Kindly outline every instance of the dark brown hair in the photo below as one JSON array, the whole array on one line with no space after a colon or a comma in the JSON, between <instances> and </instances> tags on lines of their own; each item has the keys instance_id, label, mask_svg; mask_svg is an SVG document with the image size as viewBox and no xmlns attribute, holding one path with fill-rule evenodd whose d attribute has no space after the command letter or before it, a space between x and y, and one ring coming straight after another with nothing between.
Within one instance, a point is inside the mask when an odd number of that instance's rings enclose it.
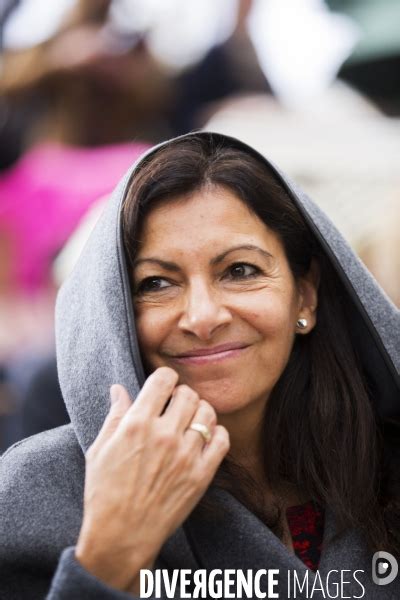
<instances>
[{"instance_id":1,"label":"dark brown hair","mask_svg":"<svg viewBox=\"0 0 400 600\"><path fill-rule=\"evenodd\" d=\"M261 159L223 139L203 134L176 140L147 157L134 176L124 203L122 216L124 241L128 262L133 263L143 217L158 203L190 193L207 185L225 186L231 190L279 236L295 280L307 273L314 258L320 265L321 276L316 327L307 335L297 336L287 365L270 396L266 407L264 423L264 470L266 480L272 490L283 483L301 489L306 496L331 509L335 516L339 533L353 527L363 532L371 550L386 549L400 556L399 486L393 459L385 445L383 425L375 411L367 376L364 372L349 332L351 328L349 308L352 302L332 265L282 184ZM215 482L227 488L280 535L279 514L265 508L256 487L245 472L228 460L224 462Z\"/></svg>"}]
</instances>

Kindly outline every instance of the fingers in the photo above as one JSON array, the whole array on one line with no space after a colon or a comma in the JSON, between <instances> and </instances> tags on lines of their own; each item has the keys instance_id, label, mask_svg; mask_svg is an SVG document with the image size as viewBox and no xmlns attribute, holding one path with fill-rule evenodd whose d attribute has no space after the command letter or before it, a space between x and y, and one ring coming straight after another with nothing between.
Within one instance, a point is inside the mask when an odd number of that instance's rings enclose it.
<instances>
[{"instance_id":1,"label":"fingers","mask_svg":"<svg viewBox=\"0 0 400 600\"><path fill-rule=\"evenodd\" d=\"M113 385L110 390L111 402L110 410L96 439L88 452L96 452L96 448L100 448L118 430L125 435L127 431L130 439L133 431L138 439L145 439L148 429L148 424L153 418L160 419L160 425L164 431L172 433L182 440L184 453L194 453L203 459L206 473L216 470L229 449L229 436L225 428L217 425L217 416L213 407L199 396L193 389L186 385L177 386L178 374L168 367L160 367L148 377L134 404L124 386L117 384ZM203 424L208 429L211 435L211 439L208 444L201 432L189 428L191 423ZM171 402L163 415L164 407L172 395Z\"/></svg>"},{"instance_id":2,"label":"fingers","mask_svg":"<svg viewBox=\"0 0 400 600\"><path fill-rule=\"evenodd\" d=\"M190 429L190 424L193 423L204 425L208 428L212 439L216 425L217 419L216 413L213 407L205 400L200 400L198 409L197 410L188 424L184 437L184 441L185 449L190 452L196 449L202 449L205 445L207 443L203 435L198 431Z\"/></svg>"},{"instance_id":3,"label":"fingers","mask_svg":"<svg viewBox=\"0 0 400 600\"><path fill-rule=\"evenodd\" d=\"M110 412L121 417L121 418L132 405L132 401L129 394L124 386L120 384L113 384L110 389L110 397L111 401Z\"/></svg>"},{"instance_id":4,"label":"fingers","mask_svg":"<svg viewBox=\"0 0 400 600\"><path fill-rule=\"evenodd\" d=\"M191 388L184 384L176 387L172 396L171 402L162 418L165 424L169 426L178 433L184 433L191 421L199 405L200 401L199 395Z\"/></svg>"},{"instance_id":5,"label":"fingers","mask_svg":"<svg viewBox=\"0 0 400 600\"><path fill-rule=\"evenodd\" d=\"M109 412L95 441L92 445L92 449L93 449L102 444L108 439L109 439L117 428L122 419L128 411L132 404L132 401L126 389L121 384L113 384L110 389L110 395L111 403Z\"/></svg>"},{"instance_id":6,"label":"fingers","mask_svg":"<svg viewBox=\"0 0 400 600\"><path fill-rule=\"evenodd\" d=\"M139 413L144 419L159 416L173 393L178 381L178 374L172 369L168 367L160 367L153 372L146 380L137 398L133 404L131 410L132 415Z\"/></svg>"},{"instance_id":7,"label":"fingers","mask_svg":"<svg viewBox=\"0 0 400 600\"><path fill-rule=\"evenodd\" d=\"M200 458L202 466L214 474L220 464L230 449L230 445L229 434L225 427L216 424L210 443L205 446Z\"/></svg>"}]
</instances>

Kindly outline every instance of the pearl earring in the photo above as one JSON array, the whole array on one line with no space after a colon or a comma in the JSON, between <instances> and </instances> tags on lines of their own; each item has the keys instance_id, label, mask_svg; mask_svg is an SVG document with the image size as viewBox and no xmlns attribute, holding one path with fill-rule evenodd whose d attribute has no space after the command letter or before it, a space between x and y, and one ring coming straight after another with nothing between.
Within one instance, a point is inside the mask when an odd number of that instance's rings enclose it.
<instances>
[{"instance_id":1,"label":"pearl earring","mask_svg":"<svg viewBox=\"0 0 400 600\"><path fill-rule=\"evenodd\" d=\"M303 318L299 318L297 321L297 327L301 329L305 329L307 327L308 323L307 319Z\"/></svg>"}]
</instances>

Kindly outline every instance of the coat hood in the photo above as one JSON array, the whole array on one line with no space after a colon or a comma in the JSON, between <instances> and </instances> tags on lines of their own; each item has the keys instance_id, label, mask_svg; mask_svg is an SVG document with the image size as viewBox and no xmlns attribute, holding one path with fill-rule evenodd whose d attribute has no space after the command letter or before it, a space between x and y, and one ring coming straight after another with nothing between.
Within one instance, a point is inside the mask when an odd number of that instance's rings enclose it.
<instances>
[{"instance_id":1,"label":"coat hood","mask_svg":"<svg viewBox=\"0 0 400 600\"><path fill-rule=\"evenodd\" d=\"M56 307L56 338L58 373L62 391L75 433L83 450L87 449L94 440L109 409L109 388L114 383L124 384L133 399L138 393L145 379L137 338L122 238L121 219L121 207L131 179L146 157L174 141L170 140L149 150L130 168L116 188L86 245L74 270L60 290ZM352 326L350 333L366 370L370 376L375 390L374 398L379 414L384 418L400 417L400 343L400 323L399 312L355 254L331 221L305 193L267 159L239 140L220 134L209 132L196 132L180 137L201 136L212 136L216 143L223 142L248 152L264 162L280 181L305 219L332 263L351 298Z\"/></svg>"}]
</instances>

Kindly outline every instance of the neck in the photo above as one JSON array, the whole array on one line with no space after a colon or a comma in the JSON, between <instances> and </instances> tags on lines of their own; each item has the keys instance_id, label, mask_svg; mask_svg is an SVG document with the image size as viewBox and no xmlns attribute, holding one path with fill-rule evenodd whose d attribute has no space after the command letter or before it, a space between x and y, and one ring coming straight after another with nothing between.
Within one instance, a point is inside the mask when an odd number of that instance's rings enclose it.
<instances>
[{"instance_id":1,"label":"neck","mask_svg":"<svg viewBox=\"0 0 400 600\"><path fill-rule=\"evenodd\" d=\"M260 407L255 406L247 407L234 413L219 415L218 422L224 426L229 431L231 448L229 454L235 462L247 469L254 478L258 481L263 471L262 429L264 414L265 400Z\"/></svg>"},{"instance_id":2,"label":"neck","mask_svg":"<svg viewBox=\"0 0 400 600\"><path fill-rule=\"evenodd\" d=\"M229 454L234 462L245 469L263 492L266 502L278 501L282 508L304 503L309 499L295 486L288 484L283 484L273 489L268 486L265 475L262 438L265 400L260 410L250 410L246 409L233 414L219 415L218 422L226 427L230 435L231 448Z\"/></svg>"}]
</instances>

